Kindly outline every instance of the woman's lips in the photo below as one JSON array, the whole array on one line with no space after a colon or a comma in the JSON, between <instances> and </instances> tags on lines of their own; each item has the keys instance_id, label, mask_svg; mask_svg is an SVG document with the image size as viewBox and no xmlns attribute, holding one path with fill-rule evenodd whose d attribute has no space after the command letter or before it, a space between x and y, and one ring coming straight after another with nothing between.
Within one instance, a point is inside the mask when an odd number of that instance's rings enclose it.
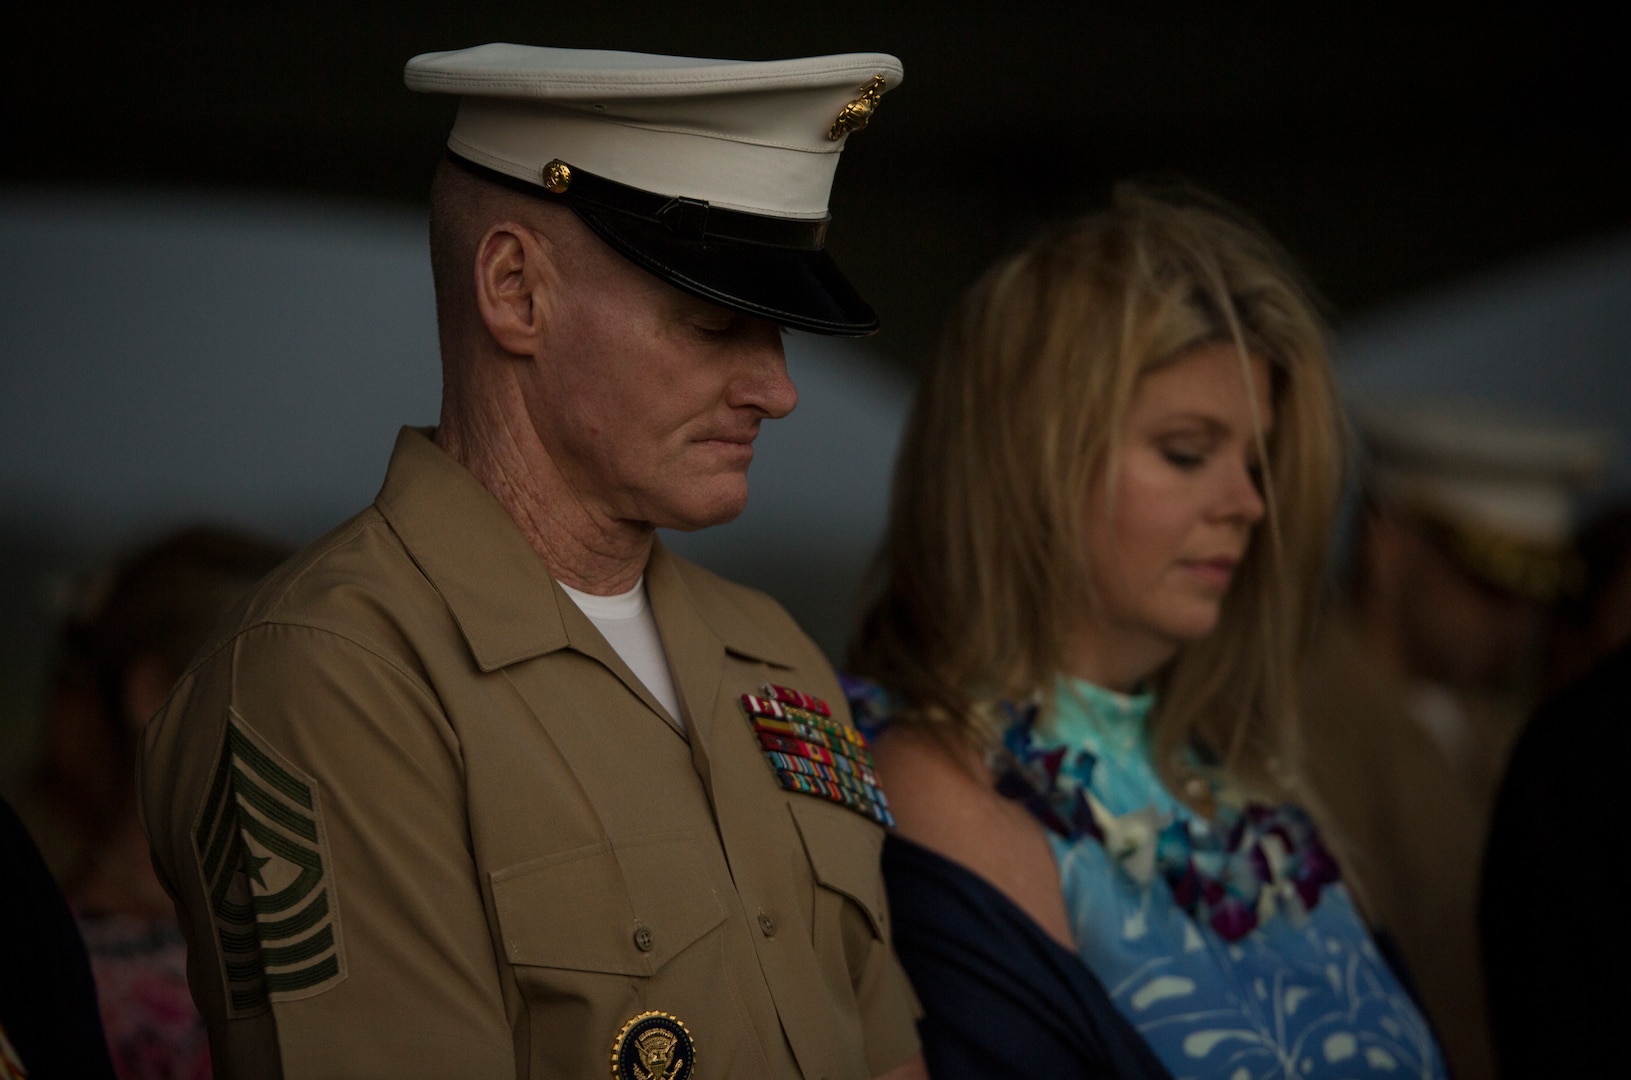
<instances>
[{"instance_id":1,"label":"woman's lips","mask_svg":"<svg viewBox=\"0 0 1631 1080\"><path fill-rule=\"evenodd\" d=\"M1227 588L1239 563L1239 559L1227 556L1208 559L1186 560L1180 563L1186 570L1206 584L1221 591Z\"/></svg>"}]
</instances>

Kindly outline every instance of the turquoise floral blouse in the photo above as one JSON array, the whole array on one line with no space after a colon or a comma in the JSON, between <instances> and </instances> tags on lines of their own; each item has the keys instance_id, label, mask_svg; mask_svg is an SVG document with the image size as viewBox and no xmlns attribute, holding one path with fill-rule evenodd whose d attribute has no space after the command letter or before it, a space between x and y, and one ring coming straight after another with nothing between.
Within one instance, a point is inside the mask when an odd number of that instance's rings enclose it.
<instances>
[{"instance_id":1,"label":"turquoise floral blouse","mask_svg":"<svg viewBox=\"0 0 1631 1080\"><path fill-rule=\"evenodd\" d=\"M1270 807L1234 799L1212 785L1217 808L1210 821L1173 797L1154 770L1147 728L1153 695L1120 695L1081 680L1060 680L1050 709L1033 704L1004 706L1009 726L992 764L1001 793L1024 803L1046 828L1058 866L1078 955L1104 986L1117 1008L1177 1078L1312 1080L1325 1077L1443 1078L1446 1066L1425 1019L1377 950L1311 820L1294 804ZM850 685L859 721L876 725L892 712L887 695L875 687Z\"/></svg>"}]
</instances>

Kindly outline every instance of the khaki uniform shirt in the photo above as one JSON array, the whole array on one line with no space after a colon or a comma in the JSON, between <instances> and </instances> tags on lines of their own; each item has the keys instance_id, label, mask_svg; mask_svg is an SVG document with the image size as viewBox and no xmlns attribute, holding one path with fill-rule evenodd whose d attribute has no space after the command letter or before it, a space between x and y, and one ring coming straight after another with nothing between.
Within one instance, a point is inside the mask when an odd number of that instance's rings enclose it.
<instances>
[{"instance_id":1,"label":"khaki uniform shirt","mask_svg":"<svg viewBox=\"0 0 1631 1080\"><path fill-rule=\"evenodd\" d=\"M1403 955L1455 1077L1475 1080L1494 1076L1475 904L1489 811L1407 709L1408 689L1388 675L1350 619L1339 612L1330 620L1303 676L1303 768L1322 830L1342 857L1344 876L1356 884L1370 918L1391 934Z\"/></svg>"},{"instance_id":2,"label":"khaki uniform shirt","mask_svg":"<svg viewBox=\"0 0 1631 1080\"><path fill-rule=\"evenodd\" d=\"M889 1070L917 1052L911 993L890 949L877 824L834 802L781 789L737 700L771 682L822 697L846 720L841 692L824 657L776 603L656 548L645 581L685 716L682 732L554 582L517 528L488 492L417 430L404 429L376 504L322 539L261 585L226 636L209 647L143 737L140 784L145 825L189 942L190 984L209 1025L218 1075L229 1077L608 1077L614 1041L628 1022L651 1010L674 1016L695 1040L695 1077L864 1078Z\"/></svg>"}]
</instances>

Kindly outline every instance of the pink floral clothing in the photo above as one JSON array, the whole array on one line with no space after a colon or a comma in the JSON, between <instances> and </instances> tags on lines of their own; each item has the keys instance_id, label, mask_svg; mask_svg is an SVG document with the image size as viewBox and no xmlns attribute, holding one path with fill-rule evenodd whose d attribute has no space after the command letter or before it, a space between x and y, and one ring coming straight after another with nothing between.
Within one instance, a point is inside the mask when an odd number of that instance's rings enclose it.
<instances>
[{"instance_id":1,"label":"pink floral clothing","mask_svg":"<svg viewBox=\"0 0 1631 1080\"><path fill-rule=\"evenodd\" d=\"M90 956L104 1028L119 1080L209 1080L211 1074L206 1028L191 999L186 980L186 947L175 918L152 919L124 914L80 914L79 923Z\"/></svg>"}]
</instances>

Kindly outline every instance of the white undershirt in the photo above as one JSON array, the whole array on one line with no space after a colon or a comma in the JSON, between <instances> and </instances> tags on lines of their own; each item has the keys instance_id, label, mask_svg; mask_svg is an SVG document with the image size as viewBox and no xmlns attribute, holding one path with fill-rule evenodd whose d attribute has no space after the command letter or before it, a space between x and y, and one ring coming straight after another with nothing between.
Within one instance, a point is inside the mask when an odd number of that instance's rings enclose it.
<instances>
[{"instance_id":1,"label":"white undershirt","mask_svg":"<svg viewBox=\"0 0 1631 1080\"><path fill-rule=\"evenodd\" d=\"M683 728L683 717L662 644L648 601L643 576L633 588L622 594L604 596L585 593L561 584L561 588L594 625L640 681L666 710L674 721Z\"/></svg>"}]
</instances>

